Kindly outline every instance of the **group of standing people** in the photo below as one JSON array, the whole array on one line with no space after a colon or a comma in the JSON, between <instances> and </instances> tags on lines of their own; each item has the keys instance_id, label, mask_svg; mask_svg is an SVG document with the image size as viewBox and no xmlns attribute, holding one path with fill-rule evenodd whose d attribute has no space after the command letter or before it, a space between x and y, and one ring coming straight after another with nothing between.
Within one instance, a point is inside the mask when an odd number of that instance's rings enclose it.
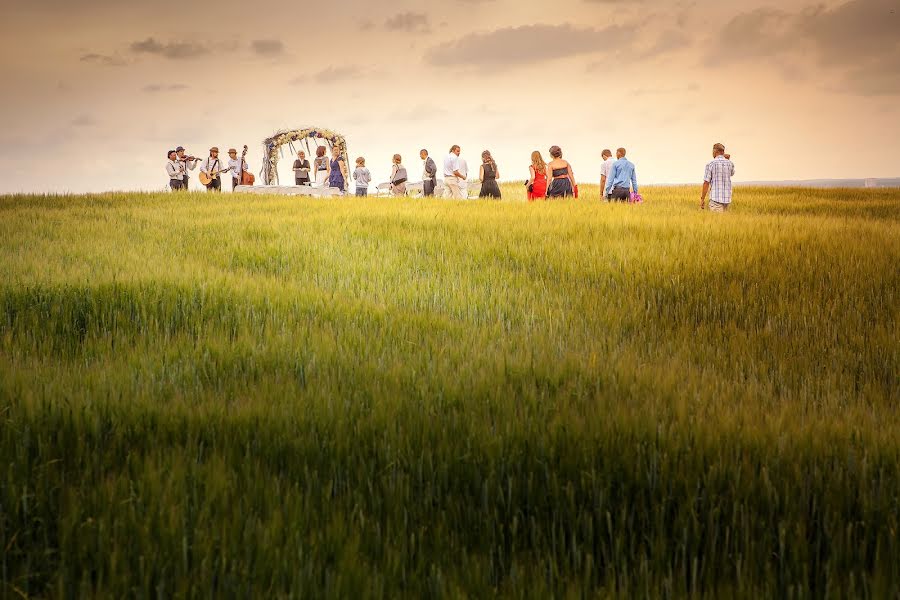
<instances>
[{"instance_id":1,"label":"group of standing people","mask_svg":"<svg viewBox=\"0 0 900 600\"><path fill-rule=\"evenodd\" d=\"M249 168L243 154L240 158L235 148L229 149L227 163L220 162L218 147L212 147L207 158L203 160L187 154L183 146L168 151L166 169L172 191L189 190L189 173L198 166L208 182L204 184L208 191L221 191L221 175L232 172L232 190L240 184L241 176ZM549 149L550 161L546 163L540 151L532 152L526 184L528 201L550 198L578 197L578 189L571 164L563 158L562 148L555 145ZM319 146L312 164L301 150L293 165L296 185L311 185L314 181L317 186L336 188L343 192L349 188L351 175L339 148L333 147L329 158L325 147ZM639 193L635 165L626 158L627 149L619 147L614 160L610 149L603 149L600 181L602 198L608 201L626 202ZM710 211L725 212L731 203L734 166L722 143L713 145L713 160L706 165L699 207L705 209L708 195ZM461 156L461 147L453 144L443 162L443 198L468 199L468 164ZM484 150L481 155L482 161L479 171L480 190L479 197L500 199L499 169L489 150ZM408 173L400 154L394 154L392 161L390 189L393 196L405 196L407 192ZM423 163L423 195L430 198L436 194L438 166L425 148L419 153ZM356 186L356 196L367 196L372 177L366 166L365 158L359 157L351 177Z\"/></svg>"},{"instance_id":2,"label":"group of standing people","mask_svg":"<svg viewBox=\"0 0 900 600\"><path fill-rule=\"evenodd\" d=\"M221 176L225 173L232 173L232 190L240 184L241 175L249 169L244 156L238 157L237 149L231 148L228 152L229 158L227 162L220 161L218 147L210 147L209 156L203 160L187 154L184 146L179 146L174 150L169 150L167 154L166 172L169 178L169 187L174 191L185 191L189 189L190 172L200 165L200 172L205 174L209 182L204 184L207 190L213 192L221 192Z\"/></svg>"},{"instance_id":3,"label":"group of standing people","mask_svg":"<svg viewBox=\"0 0 900 600\"><path fill-rule=\"evenodd\" d=\"M304 151L298 152L298 157L293 164L296 185L309 185L314 184L321 187L334 187L344 191L349 179L348 168L339 148L332 148L332 157L327 157L327 150L325 146L319 146L316 151L316 156L311 165Z\"/></svg>"}]
</instances>

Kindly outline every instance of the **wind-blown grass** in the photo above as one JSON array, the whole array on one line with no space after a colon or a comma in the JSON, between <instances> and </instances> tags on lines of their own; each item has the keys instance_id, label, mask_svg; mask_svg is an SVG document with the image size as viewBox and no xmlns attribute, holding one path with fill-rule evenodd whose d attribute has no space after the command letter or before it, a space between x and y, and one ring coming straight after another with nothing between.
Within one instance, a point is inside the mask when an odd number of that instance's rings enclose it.
<instances>
[{"instance_id":1,"label":"wind-blown grass","mask_svg":"<svg viewBox=\"0 0 900 600\"><path fill-rule=\"evenodd\" d=\"M7 596L237 596L394 597L525 596L892 597L900 594L900 437L898 433L900 198L896 191L740 188L730 215L699 213L694 188L647 188L645 206L605 205L587 185L584 201L540 203L120 194L64 197L0 197L0 494L0 594ZM507 185L505 196L522 194L522 186Z\"/></svg>"}]
</instances>

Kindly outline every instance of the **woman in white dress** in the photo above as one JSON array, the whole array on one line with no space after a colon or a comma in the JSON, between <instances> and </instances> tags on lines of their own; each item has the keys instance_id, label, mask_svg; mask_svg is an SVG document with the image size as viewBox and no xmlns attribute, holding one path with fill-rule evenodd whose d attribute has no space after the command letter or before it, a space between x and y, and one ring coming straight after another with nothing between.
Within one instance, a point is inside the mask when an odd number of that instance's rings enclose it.
<instances>
[{"instance_id":1,"label":"woman in white dress","mask_svg":"<svg viewBox=\"0 0 900 600\"><path fill-rule=\"evenodd\" d=\"M326 156L326 146L318 146L316 152L316 157L314 161L315 179L315 185L319 187L327 187L328 183L329 170L329 162Z\"/></svg>"}]
</instances>

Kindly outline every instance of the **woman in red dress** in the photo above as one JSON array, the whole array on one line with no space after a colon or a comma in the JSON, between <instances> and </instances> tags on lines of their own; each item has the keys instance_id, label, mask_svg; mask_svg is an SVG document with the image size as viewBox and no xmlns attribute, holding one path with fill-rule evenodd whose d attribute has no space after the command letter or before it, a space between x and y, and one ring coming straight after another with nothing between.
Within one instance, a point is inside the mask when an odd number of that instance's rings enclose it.
<instances>
[{"instance_id":1,"label":"woman in red dress","mask_svg":"<svg viewBox=\"0 0 900 600\"><path fill-rule=\"evenodd\" d=\"M529 167L530 177L528 184L528 201L533 201L537 199L542 199L546 198L547 182L546 164L539 151L534 151L531 157L532 163Z\"/></svg>"}]
</instances>

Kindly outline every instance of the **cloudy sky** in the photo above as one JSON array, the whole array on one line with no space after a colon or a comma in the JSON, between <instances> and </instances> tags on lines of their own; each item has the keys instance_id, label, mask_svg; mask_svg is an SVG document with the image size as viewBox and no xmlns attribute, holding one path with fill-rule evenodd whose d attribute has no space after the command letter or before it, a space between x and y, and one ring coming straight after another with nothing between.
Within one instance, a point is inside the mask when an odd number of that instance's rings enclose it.
<instances>
[{"instance_id":1,"label":"cloudy sky","mask_svg":"<svg viewBox=\"0 0 900 600\"><path fill-rule=\"evenodd\" d=\"M733 155L741 180L900 176L900 0L718 0L561 0L551 3L528 0L464 0L436 3L368 0L150 3L125 0L31 0L6 7L0 27L0 72L3 80L0 153L5 167L0 191L101 191L111 189L163 189L166 150L179 144L204 157L209 147L250 145L251 170L258 173L262 140L277 129L323 125L346 135L352 157L364 155L377 181L385 179L393 152L401 153L413 173L419 174L418 148L427 147L440 157L456 142L474 167L486 147L494 153L504 179L526 179L530 151L560 144L580 180L599 180L600 150L625 145L643 183L698 181L713 142L722 141ZM282 181L289 179L289 166L282 162Z\"/></svg>"}]
</instances>

